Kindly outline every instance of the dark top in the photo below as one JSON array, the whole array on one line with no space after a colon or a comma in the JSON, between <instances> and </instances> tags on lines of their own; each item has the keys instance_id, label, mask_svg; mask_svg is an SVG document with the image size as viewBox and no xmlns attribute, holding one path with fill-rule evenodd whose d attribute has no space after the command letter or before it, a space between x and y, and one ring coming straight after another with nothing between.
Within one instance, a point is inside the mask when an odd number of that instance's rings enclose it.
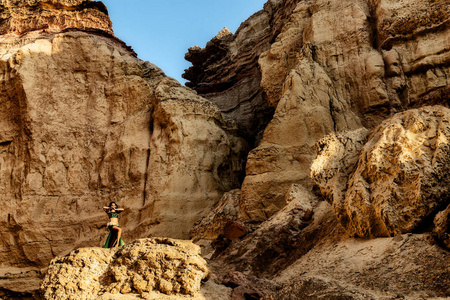
<instances>
[{"instance_id":1,"label":"dark top","mask_svg":"<svg viewBox=\"0 0 450 300\"><path fill-rule=\"evenodd\" d=\"M118 218L119 217L119 213L115 212L109 212L108 214L109 218Z\"/></svg>"}]
</instances>

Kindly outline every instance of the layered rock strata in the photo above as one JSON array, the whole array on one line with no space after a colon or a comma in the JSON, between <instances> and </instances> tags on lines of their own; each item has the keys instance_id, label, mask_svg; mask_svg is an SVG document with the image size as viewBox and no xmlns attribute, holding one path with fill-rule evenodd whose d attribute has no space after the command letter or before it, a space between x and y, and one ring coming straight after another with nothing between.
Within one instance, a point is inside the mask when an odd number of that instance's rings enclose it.
<instances>
[{"instance_id":1,"label":"layered rock strata","mask_svg":"<svg viewBox=\"0 0 450 300\"><path fill-rule=\"evenodd\" d=\"M214 258L215 262L259 280L270 280L273 288L261 288L260 295L269 294L279 299L319 299L324 298L371 299L448 297L448 212L447 181L443 176L448 173L447 148L447 106L449 102L449 5L444 1L332 1L312 0L296 2L291 8L292 1L269 1L265 8L275 4L290 11L276 31L272 21L264 31L276 33L270 41L267 49L258 54L258 65L247 64L260 73L259 88L267 105L276 109L261 140L249 153L238 207L230 205L233 217L246 224L248 234L226 244ZM194 88L208 87L214 80L209 75L226 71L221 60L207 51L208 46L204 49L195 49L188 54L198 53L200 62L194 61L192 70L200 74L192 82ZM223 201L214 214L200 222L206 227L194 232L200 237L206 233L217 232L225 206ZM313 165L317 148L322 152ZM282 285L281 292L274 292L278 283ZM232 42L239 32L226 38ZM349 239L349 235L369 240ZM312 180L310 176L311 165L314 169ZM221 235L213 244L221 243ZM386 250L377 253L377 246ZM439 107L422 107L434 104ZM231 59L230 65L239 61Z\"/></svg>"},{"instance_id":2,"label":"layered rock strata","mask_svg":"<svg viewBox=\"0 0 450 300\"><path fill-rule=\"evenodd\" d=\"M269 106L264 93L261 89L261 73L258 67L258 61L260 54L269 49L270 45L281 30L299 0L290 0L286 1L269 1L264 5L264 9L256 13L243 23L233 35L226 27L203 48L197 46L191 47L185 57L189 61L194 65L186 70L182 77L188 80L187 85L195 90L204 97L214 102L220 109L226 118L235 121L239 129L239 134L247 139L250 144L258 144L262 137L263 130L272 117L274 108Z\"/></svg>"},{"instance_id":3,"label":"layered rock strata","mask_svg":"<svg viewBox=\"0 0 450 300\"><path fill-rule=\"evenodd\" d=\"M66 1L62 0L43 1L29 0L2 0L0 3L0 35L12 33L21 35L31 31L42 30L48 32L60 32L66 29L71 29L95 31L102 31L106 33L113 34L111 21L110 21L106 7L102 2L87 0Z\"/></svg>"},{"instance_id":4,"label":"layered rock strata","mask_svg":"<svg viewBox=\"0 0 450 300\"><path fill-rule=\"evenodd\" d=\"M307 172L315 155L314 144L328 134L345 130L355 130L364 126L370 130L394 113L413 107L448 102L449 80L449 39L449 7L445 1L436 1L430 4L426 1L391 1L387 0L371 1L332 1L313 0L307 1L268 1L264 10L250 18L245 25L255 21L259 15L259 23L265 25L263 32L270 33L271 39L260 39L261 43L255 59L240 68L248 68L260 76L253 90L260 89L265 104L276 109L274 115L264 132L261 142L249 154L247 164L247 174L242 187L242 207L250 222L259 222L265 220L285 205L284 196L291 184L301 182L306 187L313 187ZM239 40L244 31L238 31L235 35L214 39L203 49L193 49L188 54L188 59L193 61L192 72L202 75L194 76L188 71L185 78L192 78L192 86L199 90L216 82L214 76L230 70L222 65L232 66L245 62L223 50L222 60L207 50L220 41L222 48L238 49L247 43ZM227 103L232 103L236 97L230 96ZM272 16L269 22L262 15Z\"/></svg>"},{"instance_id":5,"label":"layered rock strata","mask_svg":"<svg viewBox=\"0 0 450 300\"><path fill-rule=\"evenodd\" d=\"M208 271L206 263L200 256L200 248L190 242L170 239L142 239L117 249L81 248L64 257L57 257L51 262L41 288L44 299L97 299L104 293L138 294L142 296L151 292L156 291L168 295L189 295L194 296L199 293L201 281L207 277Z\"/></svg>"}]
</instances>

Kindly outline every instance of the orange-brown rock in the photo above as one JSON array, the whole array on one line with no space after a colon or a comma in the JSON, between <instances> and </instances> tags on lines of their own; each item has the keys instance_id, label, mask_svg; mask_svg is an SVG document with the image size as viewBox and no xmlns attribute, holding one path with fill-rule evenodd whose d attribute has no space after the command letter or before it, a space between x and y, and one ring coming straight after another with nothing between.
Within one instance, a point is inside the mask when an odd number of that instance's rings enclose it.
<instances>
[{"instance_id":1,"label":"orange-brown rock","mask_svg":"<svg viewBox=\"0 0 450 300\"><path fill-rule=\"evenodd\" d=\"M171 239L154 239L140 239L119 249L83 248L75 250L65 257L58 257L52 260L46 274L41 287L42 293L45 299L98 299L103 293L122 294L138 294L142 296L154 291L175 297L185 295L196 296L200 291L201 281L207 277L208 273L205 260L200 257L200 248L190 242Z\"/></svg>"},{"instance_id":2,"label":"orange-brown rock","mask_svg":"<svg viewBox=\"0 0 450 300\"><path fill-rule=\"evenodd\" d=\"M370 136L366 144L361 148L361 143L365 138L364 134L358 136L354 132L355 140L345 144L348 140L342 138L338 141L329 140L324 142L326 145L312 167L312 177L331 202L338 218L350 234L362 237L390 236L425 230L428 218L431 222L438 212L450 204L446 195L450 184L447 180L450 169L449 151L447 142L450 138L450 109L440 106L409 110L395 115L378 126ZM436 230L444 233L448 228ZM347 157L353 157L350 161Z\"/></svg>"},{"instance_id":3,"label":"orange-brown rock","mask_svg":"<svg viewBox=\"0 0 450 300\"><path fill-rule=\"evenodd\" d=\"M89 0L54 0L48 1L26 0L2 0L0 3L0 35L11 34L11 33L21 35L32 31L41 30L47 32L60 32L66 29L73 29L91 31L102 31L109 34L113 34L112 25L105 5L101 2Z\"/></svg>"}]
</instances>

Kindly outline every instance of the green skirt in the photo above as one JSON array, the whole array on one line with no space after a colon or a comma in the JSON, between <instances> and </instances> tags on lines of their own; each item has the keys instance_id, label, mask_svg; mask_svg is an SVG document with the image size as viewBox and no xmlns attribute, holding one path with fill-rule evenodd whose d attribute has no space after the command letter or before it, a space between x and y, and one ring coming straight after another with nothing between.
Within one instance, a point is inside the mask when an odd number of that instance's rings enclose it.
<instances>
[{"instance_id":1,"label":"green skirt","mask_svg":"<svg viewBox=\"0 0 450 300\"><path fill-rule=\"evenodd\" d=\"M108 226L108 228L110 231L109 235L108 235L106 240L103 246L103 248L112 248L114 244L117 239L117 233L111 228L114 226ZM125 242L124 242L121 237L118 244L118 246L122 246L125 245ZM115 225L117 227L121 227L116 225Z\"/></svg>"}]
</instances>

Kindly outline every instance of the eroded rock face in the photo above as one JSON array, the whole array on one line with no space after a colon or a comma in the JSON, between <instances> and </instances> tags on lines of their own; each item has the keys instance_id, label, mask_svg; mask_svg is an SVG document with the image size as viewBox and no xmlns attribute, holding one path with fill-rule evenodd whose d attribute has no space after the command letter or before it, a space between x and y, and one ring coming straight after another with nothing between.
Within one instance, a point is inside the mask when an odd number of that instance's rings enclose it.
<instances>
[{"instance_id":1,"label":"eroded rock face","mask_svg":"<svg viewBox=\"0 0 450 300\"><path fill-rule=\"evenodd\" d=\"M258 67L261 77L259 85L265 102L276 109L259 145L249 153L247 165L247 176L242 187L242 207L248 214L249 220L262 221L284 206L283 196L292 183L301 182L306 187L311 186L307 172L315 154L312 145L328 134L345 130L355 130L363 126L372 129L393 113L429 103L447 103L449 93L448 42L449 6L439 0L430 5L425 1L328 1L316 0L297 2L289 12L288 22L283 18L281 29L277 31L269 48L259 54ZM278 1L279 6L290 7L292 1ZM210 63L202 69L214 68L215 64Z\"/></svg>"},{"instance_id":2,"label":"eroded rock face","mask_svg":"<svg viewBox=\"0 0 450 300\"><path fill-rule=\"evenodd\" d=\"M83 248L74 251L64 257L57 257L51 262L41 287L42 293L46 299L97 299L103 293L139 294L142 296L146 293L157 291L167 295L190 295L195 296L200 290L201 281L206 278L208 271L206 263L200 256L200 248L190 242L170 239L154 239L142 239L124 246L119 249Z\"/></svg>"},{"instance_id":3,"label":"eroded rock face","mask_svg":"<svg viewBox=\"0 0 450 300\"><path fill-rule=\"evenodd\" d=\"M448 174L448 153L444 142L447 138L447 108L424 108L418 111L411 109L433 104L448 105L449 85L448 4L444 2L371 0L312 1L269 1L265 8L276 4L289 10L287 18L274 18L264 28L266 32L275 32L267 48L258 54L258 83L264 102L276 110L261 139L249 153L241 195L239 211L252 229L246 236L230 243L215 259L230 268L263 278L269 278L284 285L280 292L273 292L273 297L281 299L312 299L341 297L345 299L387 299L402 295L413 298L447 296L448 268L443 261L447 260L448 184L441 174ZM227 48L237 34L221 41L221 55L215 56L204 48L190 52L201 61L193 61L193 69L198 75L192 82L195 89L212 87L212 82L219 82L217 75L238 60L226 64ZM388 129L368 135L390 117L398 131ZM357 240L348 238L348 231L357 236L368 238L397 235L394 239ZM425 126L416 133L409 126L417 121ZM320 187L320 193L308 174L312 164L315 169L313 178ZM313 165L318 141L322 154ZM382 269L385 263L392 264L394 269ZM236 99L231 96L225 107ZM306 201L310 207L309 211L304 209ZM405 231L414 233L401 236ZM420 266L414 267L416 260Z\"/></svg>"},{"instance_id":4,"label":"eroded rock face","mask_svg":"<svg viewBox=\"0 0 450 300\"><path fill-rule=\"evenodd\" d=\"M101 2L89 0L55 0L49 1L27 0L2 0L0 3L0 35L8 34L12 33L21 35L36 30L43 30L47 32L59 32L66 29L88 30L91 31L97 30L112 34L112 24L109 18L105 5Z\"/></svg>"},{"instance_id":5,"label":"eroded rock face","mask_svg":"<svg viewBox=\"0 0 450 300\"><path fill-rule=\"evenodd\" d=\"M284 24L289 18L292 11L300 0L272 1L267 2L262 10L253 15L241 25L234 35L230 32L226 34L220 34L214 38L203 48L196 46L190 48L185 58L193 64L182 76L189 81L186 85L194 89L201 95L217 104L226 118L236 122L241 136L245 137L250 144L258 144L262 137L263 130L272 117L274 108L269 106L260 87L261 79L261 73L258 67L258 60L260 55L269 48L272 41L279 33Z\"/></svg>"},{"instance_id":6,"label":"eroded rock face","mask_svg":"<svg viewBox=\"0 0 450 300\"><path fill-rule=\"evenodd\" d=\"M0 202L3 208L0 214L1 260L6 266L43 268L55 255L65 254L76 248L101 245L106 236L103 230L108 218L100 208L115 200L125 210L120 221L126 241L151 235L187 238L194 223L209 211L225 192L237 188L242 171L242 162L234 152L245 153L245 144L241 139L230 135L218 109L215 105L166 76L158 67L136 58L134 53L117 40L106 35L92 34L81 30L58 33L47 33L37 30L18 37L12 33L0 36L0 179Z\"/></svg>"},{"instance_id":7,"label":"eroded rock face","mask_svg":"<svg viewBox=\"0 0 450 300\"><path fill-rule=\"evenodd\" d=\"M241 196L240 190L233 190L224 194L221 200L217 203L212 211L193 227L190 234L195 239L208 239L212 240L216 238L221 234L224 234L227 224L231 224L233 221L242 220L242 215L239 204Z\"/></svg>"},{"instance_id":8,"label":"eroded rock face","mask_svg":"<svg viewBox=\"0 0 450 300\"><path fill-rule=\"evenodd\" d=\"M427 242L425 236L407 234L389 238L382 238L370 240L346 239L338 242L326 243L312 250L280 274L276 280L283 284L283 288L274 295L275 299L285 300L304 299L346 299L350 300L403 298L408 299L442 299L450 296L448 285L450 278L447 262L450 258L449 252Z\"/></svg>"},{"instance_id":9,"label":"eroded rock face","mask_svg":"<svg viewBox=\"0 0 450 300\"><path fill-rule=\"evenodd\" d=\"M317 153L318 155L311 165L311 177L320 188L321 193L330 203L334 203L334 199L343 199L347 190L347 184L349 177L355 169L362 147L365 145L369 131L365 127L357 130L342 132L335 134L330 134L316 144Z\"/></svg>"},{"instance_id":10,"label":"eroded rock face","mask_svg":"<svg viewBox=\"0 0 450 300\"><path fill-rule=\"evenodd\" d=\"M277 107L274 117L265 130L264 137L259 146L251 151L247 159L246 176L242 186L242 198L241 205L249 220L254 221L264 221L286 205L285 195L291 184L300 183L305 187L311 188L312 184L309 178L309 168L315 155L314 144L326 135L335 131L361 127L358 118L350 109L349 105L338 96L332 85L332 80L321 66L307 56L299 64L291 73L284 88L285 92Z\"/></svg>"},{"instance_id":11,"label":"eroded rock face","mask_svg":"<svg viewBox=\"0 0 450 300\"><path fill-rule=\"evenodd\" d=\"M312 166L312 176L323 192L333 204L334 209L343 226L352 234L361 237L390 236L425 229L429 224L425 223L450 204L447 196L450 183L447 178L450 168L448 139L450 139L450 109L440 106L409 110L398 114L382 123L371 135L359 154L355 146L364 141L364 135L359 137L359 141L347 144L329 138L323 142L326 146ZM353 157L353 161L349 161L346 156ZM355 158L359 156L357 163Z\"/></svg>"},{"instance_id":12,"label":"eroded rock face","mask_svg":"<svg viewBox=\"0 0 450 300\"><path fill-rule=\"evenodd\" d=\"M285 196L286 206L260 225L257 229L240 239L235 241L228 247L222 250L217 260L231 265L238 270L248 274L253 274L257 276L270 278L300 258L324 238L336 238L344 231L335 217L330 204L324 201L320 201L317 197L299 184L293 184Z\"/></svg>"}]
</instances>

